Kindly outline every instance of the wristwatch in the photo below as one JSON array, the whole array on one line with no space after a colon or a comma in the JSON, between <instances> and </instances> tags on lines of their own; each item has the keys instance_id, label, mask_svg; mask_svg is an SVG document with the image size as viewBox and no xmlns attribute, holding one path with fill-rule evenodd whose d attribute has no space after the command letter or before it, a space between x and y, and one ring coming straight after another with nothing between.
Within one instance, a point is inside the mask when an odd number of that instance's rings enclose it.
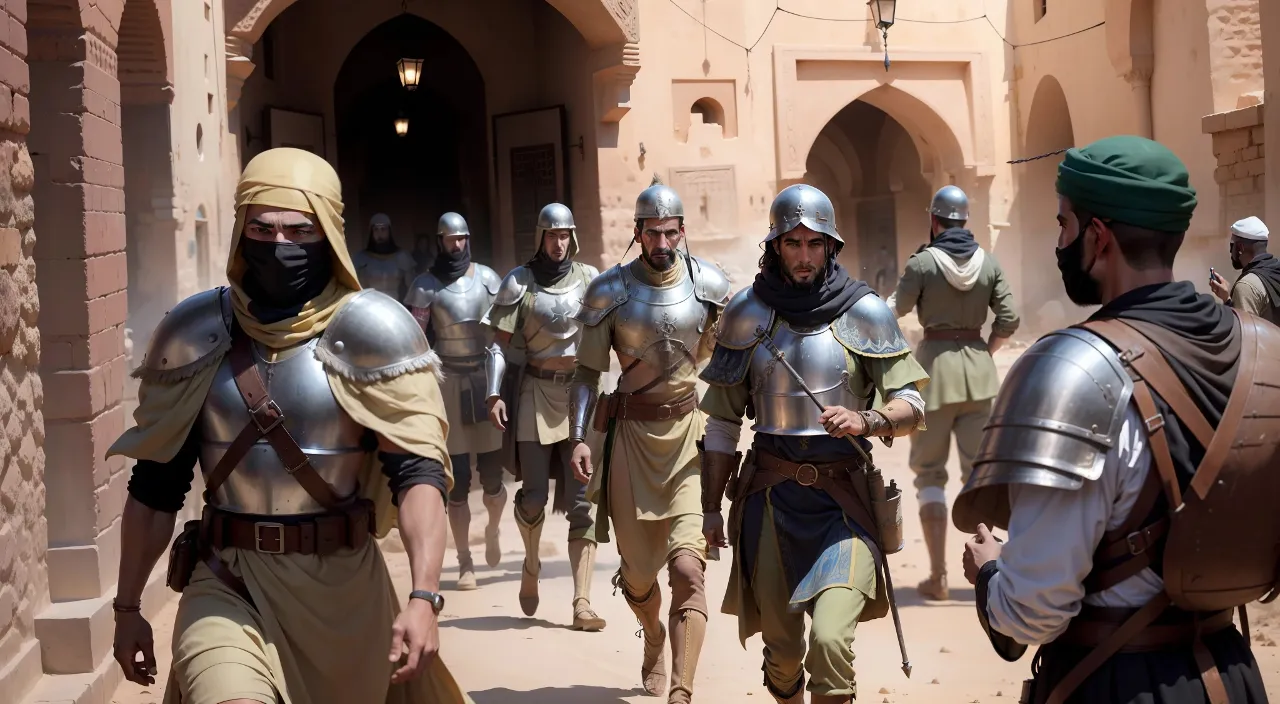
<instances>
[{"instance_id":1,"label":"wristwatch","mask_svg":"<svg viewBox=\"0 0 1280 704\"><path fill-rule=\"evenodd\" d=\"M432 606L433 610L437 615L442 611L445 601L443 596L437 593L425 590L415 590L410 593L410 600L415 598L425 600Z\"/></svg>"}]
</instances>

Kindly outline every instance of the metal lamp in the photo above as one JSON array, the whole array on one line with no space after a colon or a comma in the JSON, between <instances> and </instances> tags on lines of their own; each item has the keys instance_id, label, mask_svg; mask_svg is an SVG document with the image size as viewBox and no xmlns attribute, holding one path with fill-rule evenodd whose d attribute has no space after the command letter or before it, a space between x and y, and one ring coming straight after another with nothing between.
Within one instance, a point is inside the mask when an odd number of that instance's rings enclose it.
<instances>
[{"instance_id":1,"label":"metal lamp","mask_svg":"<svg viewBox=\"0 0 1280 704\"><path fill-rule=\"evenodd\" d=\"M401 137L406 136L409 128L409 121L407 117L401 115L394 120L394 126L396 134Z\"/></svg>"},{"instance_id":2,"label":"metal lamp","mask_svg":"<svg viewBox=\"0 0 1280 704\"><path fill-rule=\"evenodd\" d=\"M886 72L889 70L890 64L887 47L887 31L894 24L896 15L896 0L868 0L868 4L871 8L875 21L876 27L880 29L885 52L884 61Z\"/></svg>"},{"instance_id":3,"label":"metal lamp","mask_svg":"<svg viewBox=\"0 0 1280 704\"><path fill-rule=\"evenodd\" d=\"M411 91L416 89L419 83L423 61L422 59L407 58L403 58L397 61L397 68L400 81L403 87Z\"/></svg>"}]
</instances>

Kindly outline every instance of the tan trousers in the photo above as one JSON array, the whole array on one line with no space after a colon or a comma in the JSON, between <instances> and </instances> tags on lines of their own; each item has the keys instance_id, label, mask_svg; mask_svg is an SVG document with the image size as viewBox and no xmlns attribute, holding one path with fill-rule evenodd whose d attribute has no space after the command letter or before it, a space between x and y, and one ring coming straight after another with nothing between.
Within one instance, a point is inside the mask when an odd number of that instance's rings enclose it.
<instances>
[{"instance_id":1,"label":"tan trousers","mask_svg":"<svg viewBox=\"0 0 1280 704\"><path fill-rule=\"evenodd\" d=\"M948 479L946 465L950 451L951 437L954 432L959 457L962 482L967 482L972 470L973 459L978 449L984 427L990 416L992 401L987 400L945 405L927 413L927 429L915 432L911 437L909 464L916 476L914 484L917 491L926 488L945 489Z\"/></svg>"},{"instance_id":2,"label":"tan trousers","mask_svg":"<svg viewBox=\"0 0 1280 704\"><path fill-rule=\"evenodd\" d=\"M859 617L866 603L866 598L860 591L846 587L829 587L807 604L811 619L809 635L805 639L805 612L788 609L790 598L771 516L766 513L752 582L760 617L765 672L777 695L792 695L806 670L809 676L808 691L817 695L856 695L853 643ZM870 562L870 552L855 538L868 560L858 560L856 568L861 569Z\"/></svg>"},{"instance_id":3,"label":"tan trousers","mask_svg":"<svg viewBox=\"0 0 1280 704\"><path fill-rule=\"evenodd\" d=\"M636 507L631 488L629 466L624 462L615 464L609 471L609 512L621 561L621 575L629 591L636 596L645 595L655 583L662 567L679 553L687 553L705 561L706 543L702 531L702 514L681 514L661 520L640 520L636 515Z\"/></svg>"}]
</instances>

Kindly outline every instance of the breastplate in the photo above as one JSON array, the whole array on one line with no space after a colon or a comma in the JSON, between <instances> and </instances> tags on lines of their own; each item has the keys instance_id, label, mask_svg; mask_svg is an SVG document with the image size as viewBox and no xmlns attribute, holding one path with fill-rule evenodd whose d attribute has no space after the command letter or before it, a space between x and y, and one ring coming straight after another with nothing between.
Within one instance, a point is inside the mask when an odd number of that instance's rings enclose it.
<instances>
[{"instance_id":1,"label":"breastplate","mask_svg":"<svg viewBox=\"0 0 1280 704\"><path fill-rule=\"evenodd\" d=\"M850 388L846 349L836 338L829 324L812 331L796 331L783 321L771 337L788 362L793 366L823 406L840 406L853 410L866 410L872 394L870 388L863 391L865 398L855 395ZM751 394L755 411L754 431L770 434L787 436L828 434L820 421L821 412L788 371L777 362L764 344L758 344L753 353L749 377Z\"/></svg>"},{"instance_id":2,"label":"breastplate","mask_svg":"<svg viewBox=\"0 0 1280 704\"><path fill-rule=\"evenodd\" d=\"M438 291L431 307L431 322L435 336L434 348L441 357L467 357L482 354L492 343L493 331L480 322L494 298L476 276L464 276Z\"/></svg>"},{"instance_id":3,"label":"breastplate","mask_svg":"<svg viewBox=\"0 0 1280 704\"><path fill-rule=\"evenodd\" d=\"M398 300L403 299L406 273L399 267L399 257L381 257L360 253L355 262L360 283L363 287L375 289Z\"/></svg>"},{"instance_id":4,"label":"breastplate","mask_svg":"<svg viewBox=\"0 0 1280 704\"><path fill-rule=\"evenodd\" d=\"M668 287L656 288L642 283L632 276L627 268L623 268L622 276L629 295L628 300L615 310L614 331L614 343L619 352L644 361L655 368L667 373L674 372L685 363L694 364L697 345L704 331L707 314L706 306L695 297L693 280L687 276L679 283Z\"/></svg>"},{"instance_id":5,"label":"breastplate","mask_svg":"<svg viewBox=\"0 0 1280 704\"><path fill-rule=\"evenodd\" d=\"M284 413L284 426L308 457L316 472L330 484L339 497L350 496L358 487L359 473L368 454L360 445L366 430L349 417L336 401L321 363L313 356L318 337L279 362L268 364L255 354L258 370L272 397ZM217 507L230 511L267 515L314 514L325 510L285 468L269 442L259 439L213 497ZM199 417L202 439L200 454L201 470L210 474L231 443L251 419L236 385L228 357L220 365Z\"/></svg>"},{"instance_id":6,"label":"breastplate","mask_svg":"<svg viewBox=\"0 0 1280 704\"><path fill-rule=\"evenodd\" d=\"M541 361L550 359L576 356L580 333L580 324L572 318L580 309L585 288L580 280L576 280L564 289L541 288L534 284L532 306L524 322L521 331L525 339L529 359Z\"/></svg>"}]
</instances>

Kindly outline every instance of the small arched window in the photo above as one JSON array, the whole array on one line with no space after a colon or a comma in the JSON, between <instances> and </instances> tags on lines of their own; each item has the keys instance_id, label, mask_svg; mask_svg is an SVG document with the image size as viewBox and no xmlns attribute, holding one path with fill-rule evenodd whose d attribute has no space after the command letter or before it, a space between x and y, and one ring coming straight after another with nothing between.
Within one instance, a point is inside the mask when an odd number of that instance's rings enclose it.
<instances>
[{"instance_id":1,"label":"small arched window","mask_svg":"<svg viewBox=\"0 0 1280 704\"><path fill-rule=\"evenodd\" d=\"M694 103L691 109L691 114L701 116L701 120L703 124L715 124L719 125L723 128L725 124L725 116L723 107L716 101L711 98L701 98Z\"/></svg>"}]
</instances>

